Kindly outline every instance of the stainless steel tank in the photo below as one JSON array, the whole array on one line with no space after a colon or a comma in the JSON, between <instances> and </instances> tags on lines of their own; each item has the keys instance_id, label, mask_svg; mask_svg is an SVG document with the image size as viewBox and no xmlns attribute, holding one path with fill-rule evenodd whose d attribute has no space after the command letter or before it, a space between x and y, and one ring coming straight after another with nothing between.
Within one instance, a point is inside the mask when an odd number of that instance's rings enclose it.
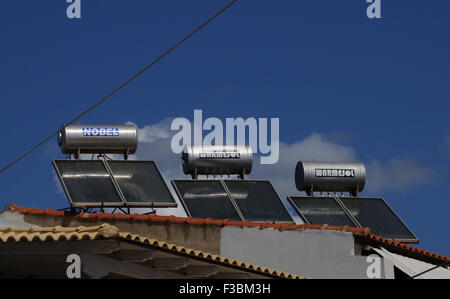
<instances>
[{"instance_id":1,"label":"stainless steel tank","mask_svg":"<svg viewBox=\"0 0 450 299\"><path fill-rule=\"evenodd\" d=\"M249 146L203 146L185 145L182 152L182 156L183 170L185 174L191 174L195 178L199 175L227 175L238 174L242 177L251 173L253 160L252 151Z\"/></svg>"},{"instance_id":2,"label":"stainless steel tank","mask_svg":"<svg viewBox=\"0 0 450 299\"><path fill-rule=\"evenodd\" d=\"M306 191L307 194L311 196L313 192L348 192L352 195L355 196L364 189L366 174L366 172L364 164L359 162L309 162L299 161L296 167L295 176L296 187L300 191Z\"/></svg>"},{"instance_id":3,"label":"stainless steel tank","mask_svg":"<svg viewBox=\"0 0 450 299\"><path fill-rule=\"evenodd\" d=\"M77 125L70 125L62 128L59 133L58 138L58 142L64 154L75 154L76 158L81 153L125 154L125 157L136 152L138 143L138 131L136 126L131 124L122 125L86 124L79 124Z\"/></svg>"}]
</instances>

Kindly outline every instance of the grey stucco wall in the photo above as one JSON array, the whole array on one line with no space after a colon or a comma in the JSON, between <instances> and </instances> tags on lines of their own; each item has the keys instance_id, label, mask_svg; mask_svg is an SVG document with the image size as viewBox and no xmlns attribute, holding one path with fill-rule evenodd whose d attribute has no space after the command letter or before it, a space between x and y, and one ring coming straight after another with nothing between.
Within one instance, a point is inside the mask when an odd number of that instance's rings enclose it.
<instances>
[{"instance_id":1,"label":"grey stucco wall","mask_svg":"<svg viewBox=\"0 0 450 299\"><path fill-rule=\"evenodd\" d=\"M352 233L337 231L315 230L304 230L282 231L270 229L227 227L223 227L221 231L220 246L220 255L267 267L313 278L367 278L367 269L369 265L364 256L354 256L354 239Z\"/></svg>"}]
</instances>

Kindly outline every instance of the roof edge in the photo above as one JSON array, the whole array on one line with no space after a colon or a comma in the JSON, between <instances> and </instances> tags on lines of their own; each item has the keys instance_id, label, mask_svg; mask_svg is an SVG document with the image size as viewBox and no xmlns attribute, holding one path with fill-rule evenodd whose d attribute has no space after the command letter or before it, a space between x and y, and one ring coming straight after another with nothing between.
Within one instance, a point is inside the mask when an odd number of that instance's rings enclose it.
<instances>
[{"instance_id":1,"label":"roof edge","mask_svg":"<svg viewBox=\"0 0 450 299\"><path fill-rule=\"evenodd\" d=\"M176 254L195 259L238 269L273 278L298 279L304 279L307 277L249 263L206 252L169 243L155 239L127 232L120 232L116 226L106 223L96 226L62 227L63 226L45 227L36 226L30 227L21 227L13 226L0 228L0 243L17 242L47 242L70 241L93 241L101 239L115 239Z\"/></svg>"},{"instance_id":2,"label":"roof edge","mask_svg":"<svg viewBox=\"0 0 450 299\"><path fill-rule=\"evenodd\" d=\"M196 225L213 225L221 227L229 226L234 227L251 227L263 229L273 228L281 231L298 230L321 230L350 232L359 240L368 244L375 244L379 246L386 246L399 252L422 260L431 261L437 263L449 261L449 257L396 241L372 234L370 228L358 228L346 226L332 226L325 224L294 224L290 223L276 224L266 222L234 221L229 219L221 220L217 220L209 218L201 218L153 215L129 214L124 214L116 213L112 214L99 212L93 213L86 213L72 214L68 212L52 210L53 209L40 209L20 207L16 204L11 204L5 207L4 211L9 211L31 215L42 215L60 217L70 217L88 219L105 220L126 220L139 221L153 223L187 224Z\"/></svg>"},{"instance_id":3,"label":"roof edge","mask_svg":"<svg viewBox=\"0 0 450 299\"><path fill-rule=\"evenodd\" d=\"M240 227L253 227L263 229L271 228L281 230L317 229L336 231L342 231L349 232L360 235L365 235L370 234L370 228L359 228L347 226L332 226L325 224L302 224L282 223L276 224L268 222L237 221L228 219L222 220L218 220L210 218L202 218L170 216L131 214L114 213L114 214L100 212L90 213L80 212L82 213L74 214L63 211L58 211L50 209L41 209L21 207L15 204L11 204L5 207L4 211L8 211L31 215L41 215L61 217L70 217L87 219L106 220L129 220L156 223L190 224L197 225L213 225L221 227L227 226Z\"/></svg>"}]
</instances>

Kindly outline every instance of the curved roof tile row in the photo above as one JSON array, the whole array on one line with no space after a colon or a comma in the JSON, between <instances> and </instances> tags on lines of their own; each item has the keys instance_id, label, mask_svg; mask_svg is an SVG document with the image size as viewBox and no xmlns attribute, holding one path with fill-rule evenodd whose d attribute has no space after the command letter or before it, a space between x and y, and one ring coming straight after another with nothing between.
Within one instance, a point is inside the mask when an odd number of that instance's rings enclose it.
<instances>
[{"instance_id":1,"label":"curved roof tile row","mask_svg":"<svg viewBox=\"0 0 450 299\"><path fill-rule=\"evenodd\" d=\"M4 228L0 228L0 243L15 242L43 242L66 241L92 241L102 239L116 239L128 242L137 243L153 248L175 253L184 256L197 258L206 262L212 262L218 264L269 276L276 278L299 279L304 279L305 277L256 265L232 259L214 254L177 245L127 232L119 232L118 228L112 225L106 223L98 226L87 227L83 226L77 227L63 227L59 226L53 227L40 227L36 226L30 227L21 227L13 226Z\"/></svg>"}]
</instances>

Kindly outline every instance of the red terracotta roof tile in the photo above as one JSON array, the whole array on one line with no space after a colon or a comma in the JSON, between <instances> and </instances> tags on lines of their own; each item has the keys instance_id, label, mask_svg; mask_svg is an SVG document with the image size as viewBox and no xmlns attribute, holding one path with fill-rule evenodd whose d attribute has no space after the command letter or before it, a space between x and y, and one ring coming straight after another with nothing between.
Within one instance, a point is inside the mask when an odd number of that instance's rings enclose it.
<instances>
[{"instance_id":1,"label":"red terracotta roof tile","mask_svg":"<svg viewBox=\"0 0 450 299\"><path fill-rule=\"evenodd\" d=\"M133 214L123 214L117 213L111 214L99 212L93 213L80 213L76 215L71 215L76 218L86 218L104 220L112 219L141 221L155 223L165 223L184 224L225 226L248 227L258 227L262 229L266 229L271 228L281 230L297 230L301 229L341 231L349 232L388 247L399 249L403 251L441 261L448 261L450 258L396 241L372 234L369 228L358 228L346 226L331 226L324 224L302 224L298 225L289 223L280 224L276 224L265 222L237 221L228 219L222 220L187 217L163 216L151 214L147 215ZM40 209L19 207L15 204L11 204L4 210L12 210L18 213L36 215L62 216L71 214L67 212L45 209L47 210Z\"/></svg>"},{"instance_id":2,"label":"red terracotta roof tile","mask_svg":"<svg viewBox=\"0 0 450 299\"><path fill-rule=\"evenodd\" d=\"M199 225L233 226L242 227L249 227L270 228L282 230L315 229L338 230L345 230L351 232L365 234L371 231L367 228L360 228L311 224L304 224L298 225L289 223L275 224L267 222L238 221L229 219L219 220L208 218L179 217L173 216L163 216L151 214L147 215L135 214L127 214L115 213L113 214L100 212L90 213L81 212L81 213L72 216L76 218L86 218L102 220L110 220L114 219L121 220L131 220L158 223L183 223ZM58 216L71 215L67 212L57 211L49 209L43 210L44 209L27 208L21 207L15 204L8 205L9 209L22 214L41 215Z\"/></svg>"},{"instance_id":3,"label":"red terracotta roof tile","mask_svg":"<svg viewBox=\"0 0 450 299\"><path fill-rule=\"evenodd\" d=\"M204 224L204 219L190 217L188 218L187 218L186 222L187 224L202 225Z\"/></svg>"},{"instance_id":4,"label":"red terracotta roof tile","mask_svg":"<svg viewBox=\"0 0 450 299\"><path fill-rule=\"evenodd\" d=\"M287 223L288 224L283 224L281 228L283 230L296 230L301 229L301 225L299 225ZM270 227L270 223L268 227L261 226L263 227L261 228L266 228Z\"/></svg>"},{"instance_id":5,"label":"red terracotta roof tile","mask_svg":"<svg viewBox=\"0 0 450 299\"><path fill-rule=\"evenodd\" d=\"M323 227L323 229L328 230L343 230L343 227L341 226L332 226L328 225L325 227Z\"/></svg>"},{"instance_id":6,"label":"red terracotta roof tile","mask_svg":"<svg viewBox=\"0 0 450 299\"><path fill-rule=\"evenodd\" d=\"M131 217L132 220L141 221L146 221L147 217L147 215L136 214L132 214Z\"/></svg>"},{"instance_id":7,"label":"red terracotta roof tile","mask_svg":"<svg viewBox=\"0 0 450 299\"><path fill-rule=\"evenodd\" d=\"M64 212L62 211L58 211L50 209L46 209L45 212L46 215L51 216L63 216L64 214Z\"/></svg>"},{"instance_id":8,"label":"red terracotta roof tile","mask_svg":"<svg viewBox=\"0 0 450 299\"><path fill-rule=\"evenodd\" d=\"M362 237L372 241L376 241L379 245L383 245L388 249L392 249L401 250L399 251L406 254L409 253L414 256L421 257L419 256L430 258L442 262L449 261L450 258L444 255L439 254L425 250L421 248L416 247L396 241L369 233L367 234L361 235Z\"/></svg>"},{"instance_id":9,"label":"red terracotta roof tile","mask_svg":"<svg viewBox=\"0 0 450 299\"><path fill-rule=\"evenodd\" d=\"M322 229L323 227L323 225L321 224L303 224L302 227L304 229Z\"/></svg>"},{"instance_id":10,"label":"red terracotta roof tile","mask_svg":"<svg viewBox=\"0 0 450 299\"><path fill-rule=\"evenodd\" d=\"M231 219L227 219L223 220L223 225L226 226L242 226L242 221L230 220Z\"/></svg>"},{"instance_id":11,"label":"red terracotta roof tile","mask_svg":"<svg viewBox=\"0 0 450 299\"><path fill-rule=\"evenodd\" d=\"M171 216L167 216L167 222L172 223L186 223L186 218L181 217L177 217L172 215ZM211 218L210 220L212 220Z\"/></svg>"},{"instance_id":12,"label":"red terracotta roof tile","mask_svg":"<svg viewBox=\"0 0 450 299\"><path fill-rule=\"evenodd\" d=\"M224 226L224 222L223 220L219 220L208 218L206 218L204 223L208 225Z\"/></svg>"},{"instance_id":13,"label":"red terracotta roof tile","mask_svg":"<svg viewBox=\"0 0 450 299\"><path fill-rule=\"evenodd\" d=\"M261 226L261 229L274 228L277 226L275 224L266 222L267 223L263 223Z\"/></svg>"}]
</instances>

